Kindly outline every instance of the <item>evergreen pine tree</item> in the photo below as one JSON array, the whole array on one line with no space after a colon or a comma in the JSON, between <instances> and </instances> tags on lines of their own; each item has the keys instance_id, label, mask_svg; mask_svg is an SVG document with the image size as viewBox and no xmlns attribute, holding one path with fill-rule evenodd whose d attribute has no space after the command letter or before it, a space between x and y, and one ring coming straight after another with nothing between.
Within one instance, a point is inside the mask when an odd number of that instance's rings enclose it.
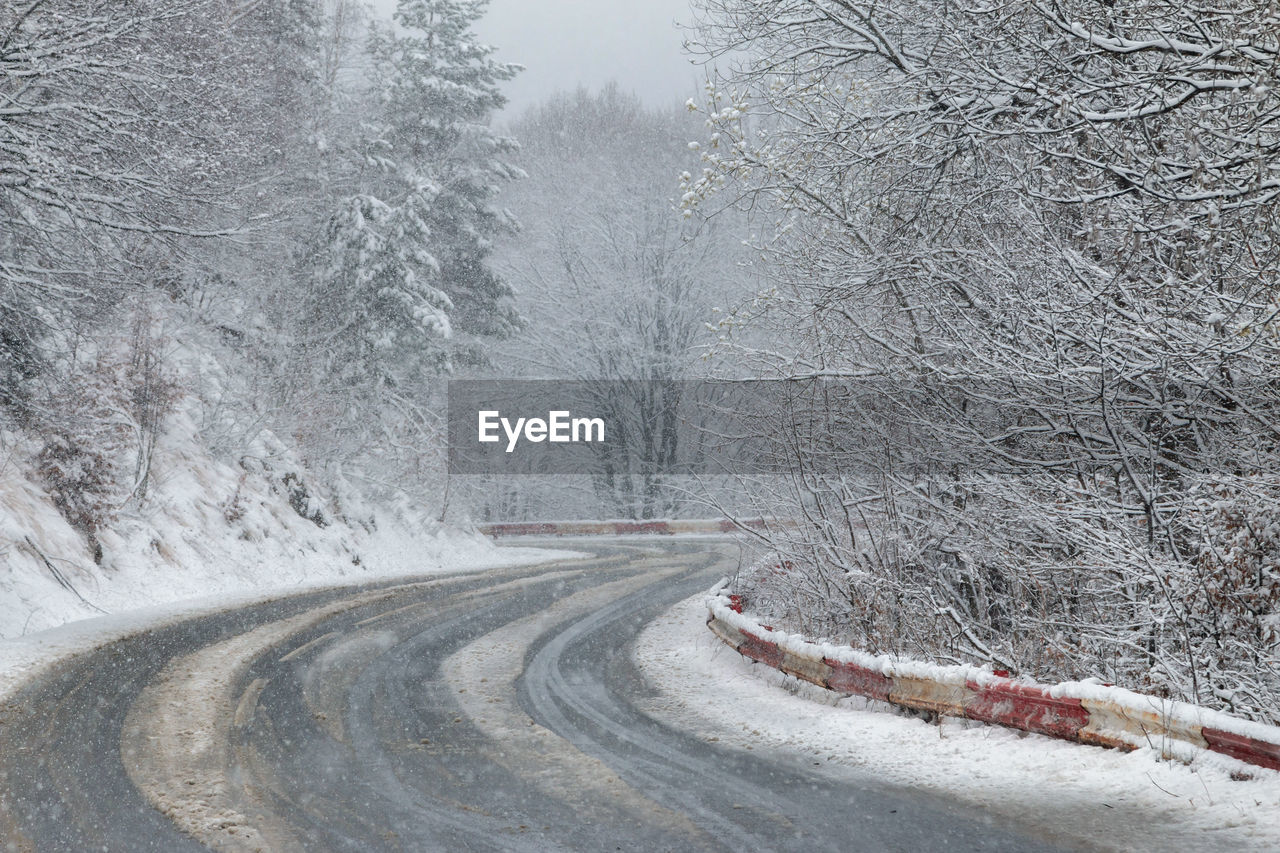
<instances>
[{"instance_id":1,"label":"evergreen pine tree","mask_svg":"<svg viewBox=\"0 0 1280 853\"><path fill-rule=\"evenodd\" d=\"M375 92L381 102L381 120L366 129L361 154L360 192L348 197L331 221L327 239L329 262L322 270L322 294L337 337L354 344L329 351L344 375L372 369L379 379L398 385L416 373L483 361L482 338L507 335L521 323L511 301L512 286L486 264L494 236L516 226L512 217L492 204L502 184L521 175L505 158L517 150L514 140L497 135L487 123L491 113L506 103L498 85L516 75L520 67L495 61L492 48L478 43L469 29L487 7L487 0L401 0L394 15L399 28L374 27L368 47L375 69Z\"/></svg>"}]
</instances>

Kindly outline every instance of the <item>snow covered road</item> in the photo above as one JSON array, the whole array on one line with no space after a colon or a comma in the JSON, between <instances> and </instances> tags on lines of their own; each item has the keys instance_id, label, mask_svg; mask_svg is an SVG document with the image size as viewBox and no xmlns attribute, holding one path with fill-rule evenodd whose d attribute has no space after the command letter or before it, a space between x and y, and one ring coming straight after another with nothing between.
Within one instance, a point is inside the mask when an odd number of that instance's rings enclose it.
<instances>
[{"instance_id":1,"label":"snow covered road","mask_svg":"<svg viewBox=\"0 0 1280 853\"><path fill-rule=\"evenodd\" d=\"M721 539L599 544L593 558L305 595L195 618L119 641L68 661L9 697L0 715L0 836L13 850L661 850L714 849L790 850L1051 849L1051 839L1011 818L994 816L938 794L885 782L864 771L815 768L805 756L733 746L667 723L646 711L657 695L631 659L635 636L660 613L710 584L736 562L736 548Z\"/></svg>"}]
</instances>

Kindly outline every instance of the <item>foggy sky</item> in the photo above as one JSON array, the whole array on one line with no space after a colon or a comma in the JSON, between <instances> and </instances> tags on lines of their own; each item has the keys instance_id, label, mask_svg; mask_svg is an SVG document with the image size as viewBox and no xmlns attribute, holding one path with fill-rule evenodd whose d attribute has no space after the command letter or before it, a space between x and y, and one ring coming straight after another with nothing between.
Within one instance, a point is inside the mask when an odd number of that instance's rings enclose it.
<instances>
[{"instance_id":1,"label":"foggy sky","mask_svg":"<svg viewBox=\"0 0 1280 853\"><path fill-rule=\"evenodd\" d=\"M702 74L681 51L684 34L673 22L689 23L689 0L492 0L487 15L474 29L482 40L499 48L496 58L525 65L527 70L502 88L511 100L505 115L511 116L551 94L583 85L595 90L612 79L653 105L681 103L698 92ZM395 7L395 0L374 0L380 13L389 16Z\"/></svg>"}]
</instances>

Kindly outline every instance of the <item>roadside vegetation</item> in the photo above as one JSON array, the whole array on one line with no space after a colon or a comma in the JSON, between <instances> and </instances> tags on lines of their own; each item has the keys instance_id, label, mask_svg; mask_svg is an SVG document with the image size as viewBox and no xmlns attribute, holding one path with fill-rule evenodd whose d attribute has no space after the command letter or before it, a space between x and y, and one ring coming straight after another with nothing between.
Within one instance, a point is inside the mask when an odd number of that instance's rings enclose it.
<instances>
[{"instance_id":1,"label":"roadside vegetation","mask_svg":"<svg viewBox=\"0 0 1280 853\"><path fill-rule=\"evenodd\" d=\"M740 345L737 359L797 383L796 409L770 427L794 475L762 496L767 507L789 506L802 527L772 542L775 566L751 580L752 606L811 634L942 661L975 661L1045 680L1092 677L1277 723L1280 700L1280 499L1280 349L1277 278L1280 268L1280 21L1271 5L1239 2L1208 8L1172 2L999 2L974 5L818 0L700 0L699 48L718 71L690 108L706 119L701 170L686 179L684 205L691 210L749 207L772 219L757 243L782 285L730 316L724 328L775 328L769 348Z\"/></svg>"}]
</instances>

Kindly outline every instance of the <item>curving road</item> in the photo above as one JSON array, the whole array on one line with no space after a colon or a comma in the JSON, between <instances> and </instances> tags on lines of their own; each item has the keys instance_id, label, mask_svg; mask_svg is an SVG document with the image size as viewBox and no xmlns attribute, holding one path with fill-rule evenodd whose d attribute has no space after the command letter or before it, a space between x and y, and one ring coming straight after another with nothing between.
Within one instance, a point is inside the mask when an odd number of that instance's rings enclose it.
<instances>
[{"instance_id":1,"label":"curving road","mask_svg":"<svg viewBox=\"0 0 1280 853\"><path fill-rule=\"evenodd\" d=\"M630 643L646 621L734 568L737 548L722 540L670 540L651 544L593 544L593 559L316 593L203 617L119 641L66 662L0 710L0 849L53 851L236 850L308 851L441 850L1048 850L1047 840L928 794L884 786L868 776L821 777L783 755L743 751L699 740L640 712L649 689L631 664Z\"/></svg>"}]
</instances>

